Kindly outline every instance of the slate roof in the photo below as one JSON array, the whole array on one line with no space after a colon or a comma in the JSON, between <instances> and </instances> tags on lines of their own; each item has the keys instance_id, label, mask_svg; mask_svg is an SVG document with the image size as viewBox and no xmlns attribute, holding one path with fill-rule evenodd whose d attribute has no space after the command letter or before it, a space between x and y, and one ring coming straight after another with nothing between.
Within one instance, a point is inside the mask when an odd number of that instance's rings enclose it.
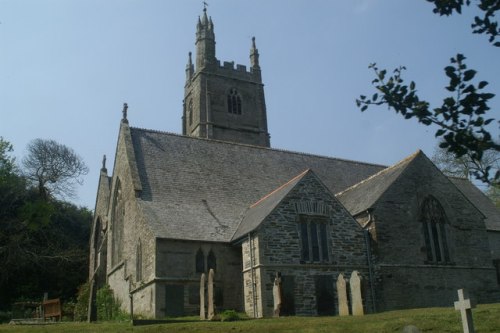
<instances>
[{"instance_id":1,"label":"slate roof","mask_svg":"<svg viewBox=\"0 0 500 333\"><path fill-rule=\"evenodd\" d=\"M235 233L242 218L252 204L275 190L306 169L312 169L332 193L336 193L382 170L385 166L247 145L189 137L144 129L130 128L133 148L142 190L138 202L156 237L192 240L229 242Z\"/></svg>"},{"instance_id":2,"label":"slate roof","mask_svg":"<svg viewBox=\"0 0 500 333\"><path fill-rule=\"evenodd\" d=\"M472 204L482 212L485 216L485 224L487 230L496 231L500 231L500 211L487 196L468 180L463 178L449 177L449 178L462 193L469 199Z\"/></svg>"},{"instance_id":3,"label":"slate roof","mask_svg":"<svg viewBox=\"0 0 500 333\"><path fill-rule=\"evenodd\" d=\"M244 215L235 233L232 238L232 240L236 240L241 237L257 228L260 224L277 206L286 196L300 181L310 170L308 169L267 195L262 198L255 203L251 205Z\"/></svg>"},{"instance_id":4,"label":"slate roof","mask_svg":"<svg viewBox=\"0 0 500 333\"><path fill-rule=\"evenodd\" d=\"M354 216L371 208L392 183L393 183L412 161L422 152L420 150L394 165L379 172L341 192L336 194L337 199L341 202L348 211Z\"/></svg>"}]
</instances>

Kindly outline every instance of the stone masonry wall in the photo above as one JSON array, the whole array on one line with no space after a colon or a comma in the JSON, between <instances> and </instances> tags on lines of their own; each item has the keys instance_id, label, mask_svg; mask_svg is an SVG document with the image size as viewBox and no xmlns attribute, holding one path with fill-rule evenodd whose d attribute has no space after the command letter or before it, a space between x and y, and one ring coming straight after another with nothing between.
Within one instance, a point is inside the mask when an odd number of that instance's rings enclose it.
<instances>
[{"instance_id":1,"label":"stone masonry wall","mask_svg":"<svg viewBox=\"0 0 500 333\"><path fill-rule=\"evenodd\" d=\"M488 231L488 238L490 247L491 255L493 260L500 260L500 231Z\"/></svg>"},{"instance_id":2,"label":"stone masonry wall","mask_svg":"<svg viewBox=\"0 0 500 333\"><path fill-rule=\"evenodd\" d=\"M272 286L276 271L294 281L294 299L296 315L317 315L315 284L315 277L320 276L329 276L333 284L341 272L348 278L353 270L358 270L368 283L367 262L362 229L339 202L332 196L318 180L314 174L310 173L305 176L279 205L262 223L256 232L259 240L256 266L255 270L259 273L259 278L256 282L258 291L261 295L262 309L259 314L265 316L272 316L273 308ZM327 229L329 259L322 262L302 262L301 257L301 247L299 223L299 215L323 216L328 219ZM248 270L245 274L245 308L249 316L253 312L249 287L251 286L249 279L250 275ZM245 265L249 262L248 240L243 245L243 258ZM365 288L365 307L370 311L371 297L369 288ZM336 314L339 306L335 304Z\"/></svg>"},{"instance_id":3,"label":"stone masonry wall","mask_svg":"<svg viewBox=\"0 0 500 333\"><path fill-rule=\"evenodd\" d=\"M425 156L421 155L414 160L378 201L374 211L374 218L376 225L377 242L373 250L377 265L377 296L378 310L388 310L404 308L439 306L451 306L456 297L456 289L467 288L473 298L480 302L498 301L498 290L488 244L488 240L482 215L463 196L449 180L439 172ZM420 216L421 203L430 195L437 199L444 209L448 223L446 227L447 241L451 262L444 264L427 263L425 243Z\"/></svg>"},{"instance_id":4,"label":"stone masonry wall","mask_svg":"<svg viewBox=\"0 0 500 333\"><path fill-rule=\"evenodd\" d=\"M183 306L185 315L199 315L199 289L201 272L196 272L196 254L201 248L205 259L205 273L208 273L208 265L207 258L210 251L214 253L216 260L215 279L214 283L218 293L222 293L222 303L216 310L231 309L242 311L242 281L241 272L242 268L241 249L224 243L193 242L159 239L157 251L157 309L156 316L164 316L169 305L170 297L177 297L166 294L166 286L175 285L183 289ZM180 300L171 300L175 302Z\"/></svg>"},{"instance_id":5,"label":"stone masonry wall","mask_svg":"<svg viewBox=\"0 0 500 333\"><path fill-rule=\"evenodd\" d=\"M267 125L267 120L263 86L260 80L260 76L255 77L252 73L241 70L234 70L230 66L202 70L196 73L186 86L185 93L186 114L184 118L184 127L187 135L206 137L219 140L230 141L263 146L269 146L269 139ZM233 114L228 112L227 96L232 88L236 89L241 99L241 114ZM192 102L192 124L189 124L189 106Z\"/></svg>"},{"instance_id":6,"label":"stone masonry wall","mask_svg":"<svg viewBox=\"0 0 500 333\"><path fill-rule=\"evenodd\" d=\"M108 283L121 303L123 310L129 312L129 292L132 292L142 284L146 284L155 278L155 264L154 260L155 248L155 243L151 241L154 237L144 220L137 201L140 194L140 188L138 188L137 170L133 170L135 163L129 162L135 159L130 137L130 132L128 124L122 123L117 148L111 188L110 208L108 218L108 250L107 267ZM113 219L113 212L118 178L120 180L125 209L122 241L124 243L123 247L122 260L114 265L111 260L113 244L112 231L115 227ZM140 239L142 247L142 281L136 281L137 255L137 246ZM140 313L151 318L154 314L154 308L151 312ZM137 309L142 309L147 307L137 304Z\"/></svg>"}]
</instances>

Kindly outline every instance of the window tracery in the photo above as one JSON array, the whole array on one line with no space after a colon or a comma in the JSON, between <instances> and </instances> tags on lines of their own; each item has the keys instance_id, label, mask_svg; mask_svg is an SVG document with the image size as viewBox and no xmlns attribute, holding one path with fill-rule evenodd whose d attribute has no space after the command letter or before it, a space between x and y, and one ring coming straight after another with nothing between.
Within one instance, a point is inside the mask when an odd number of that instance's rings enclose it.
<instances>
[{"instance_id":1,"label":"window tracery","mask_svg":"<svg viewBox=\"0 0 500 333\"><path fill-rule=\"evenodd\" d=\"M329 258L327 228L327 219L313 216L300 216L299 226L301 242L301 258L303 262L324 262L329 260Z\"/></svg>"},{"instance_id":2,"label":"window tracery","mask_svg":"<svg viewBox=\"0 0 500 333\"><path fill-rule=\"evenodd\" d=\"M239 115L243 114L242 113L242 105L241 98L236 89L232 88L229 92L227 96L227 99L228 113Z\"/></svg>"},{"instance_id":3,"label":"window tracery","mask_svg":"<svg viewBox=\"0 0 500 333\"><path fill-rule=\"evenodd\" d=\"M446 218L444 210L438 200L431 196L429 196L423 203L421 207L421 218L424 237L427 262L432 263L445 263L450 262L450 258L447 239L446 222Z\"/></svg>"}]
</instances>

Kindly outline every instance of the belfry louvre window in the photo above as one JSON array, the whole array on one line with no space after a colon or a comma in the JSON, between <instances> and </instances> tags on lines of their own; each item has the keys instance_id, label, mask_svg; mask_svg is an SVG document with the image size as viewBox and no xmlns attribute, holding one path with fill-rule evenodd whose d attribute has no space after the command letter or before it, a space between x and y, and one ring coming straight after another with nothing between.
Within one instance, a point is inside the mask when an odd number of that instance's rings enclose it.
<instances>
[{"instance_id":1,"label":"belfry louvre window","mask_svg":"<svg viewBox=\"0 0 500 333\"><path fill-rule=\"evenodd\" d=\"M421 209L421 215L422 227L425 241L426 257L428 263L446 263L450 262L450 258L447 239L446 224L446 217L443 209L439 202L434 197L430 196L424 200Z\"/></svg>"},{"instance_id":2,"label":"belfry louvre window","mask_svg":"<svg viewBox=\"0 0 500 333\"><path fill-rule=\"evenodd\" d=\"M188 121L189 125L192 125L193 119L193 104L192 100L190 100L188 108Z\"/></svg>"},{"instance_id":3,"label":"belfry louvre window","mask_svg":"<svg viewBox=\"0 0 500 333\"><path fill-rule=\"evenodd\" d=\"M324 262L329 260L329 258L327 228L327 218L312 216L300 216L299 222L299 226L301 242L301 260L304 262Z\"/></svg>"},{"instance_id":4,"label":"belfry louvre window","mask_svg":"<svg viewBox=\"0 0 500 333\"><path fill-rule=\"evenodd\" d=\"M241 98L238 93L236 89L235 90L234 88L230 90L228 95L227 96L227 100L228 112L232 114L242 115L242 107Z\"/></svg>"}]
</instances>

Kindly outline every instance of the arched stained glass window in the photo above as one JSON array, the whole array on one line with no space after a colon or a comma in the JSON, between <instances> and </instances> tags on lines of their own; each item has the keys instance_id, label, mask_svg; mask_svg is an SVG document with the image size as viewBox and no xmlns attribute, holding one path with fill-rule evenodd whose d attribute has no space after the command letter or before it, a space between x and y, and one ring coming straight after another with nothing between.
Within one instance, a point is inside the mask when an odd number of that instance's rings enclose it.
<instances>
[{"instance_id":1,"label":"arched stained glass window","mask_svg":"<svg viewBox=\"0 0 500 333\"><path fill-rule=\"evenodd\" d=\"M430 196L425 199L421 207L421 216L422 226L425 242L426 255L428 263L443 263L450 262L450 256L448 247L446 226L447 226L444 210L438 201L434 197Z\"/></svg>"},{"instance_id":2,"label":"arched stained glass window","mask_svg":"<svg viewBox=\"0 0 500 333\"><path fill-rule=\"evenodd\" d=\"M195 269L197 273L201 273L205 272L205 259L203 251L202 252L201 248L197 251L195 261Z\"/></svg>"},{"instance_id":3,"label":"arched stained glass window","mask_svg":"<svg viewBox=\"0 0 500 333\"><path fill-rule=\"evenodd\" d=\"M114 200L112 220L112 255L111 259L113 266L118 264L122 260L123 248L124 221L125 209L120 180L117 178Z\"/></svg>"},{"instance_id":4,"label":"arched stained glass window","mask_svg":"<svg viewBox=\"0 0 500 333\"><path fill-rule=\"evenodd\" d=\"M210 251L207 258L207 270L214 269L212 270L216 271L216 259L215 255L211 249Z\"/></svg>"}]
</instances>

